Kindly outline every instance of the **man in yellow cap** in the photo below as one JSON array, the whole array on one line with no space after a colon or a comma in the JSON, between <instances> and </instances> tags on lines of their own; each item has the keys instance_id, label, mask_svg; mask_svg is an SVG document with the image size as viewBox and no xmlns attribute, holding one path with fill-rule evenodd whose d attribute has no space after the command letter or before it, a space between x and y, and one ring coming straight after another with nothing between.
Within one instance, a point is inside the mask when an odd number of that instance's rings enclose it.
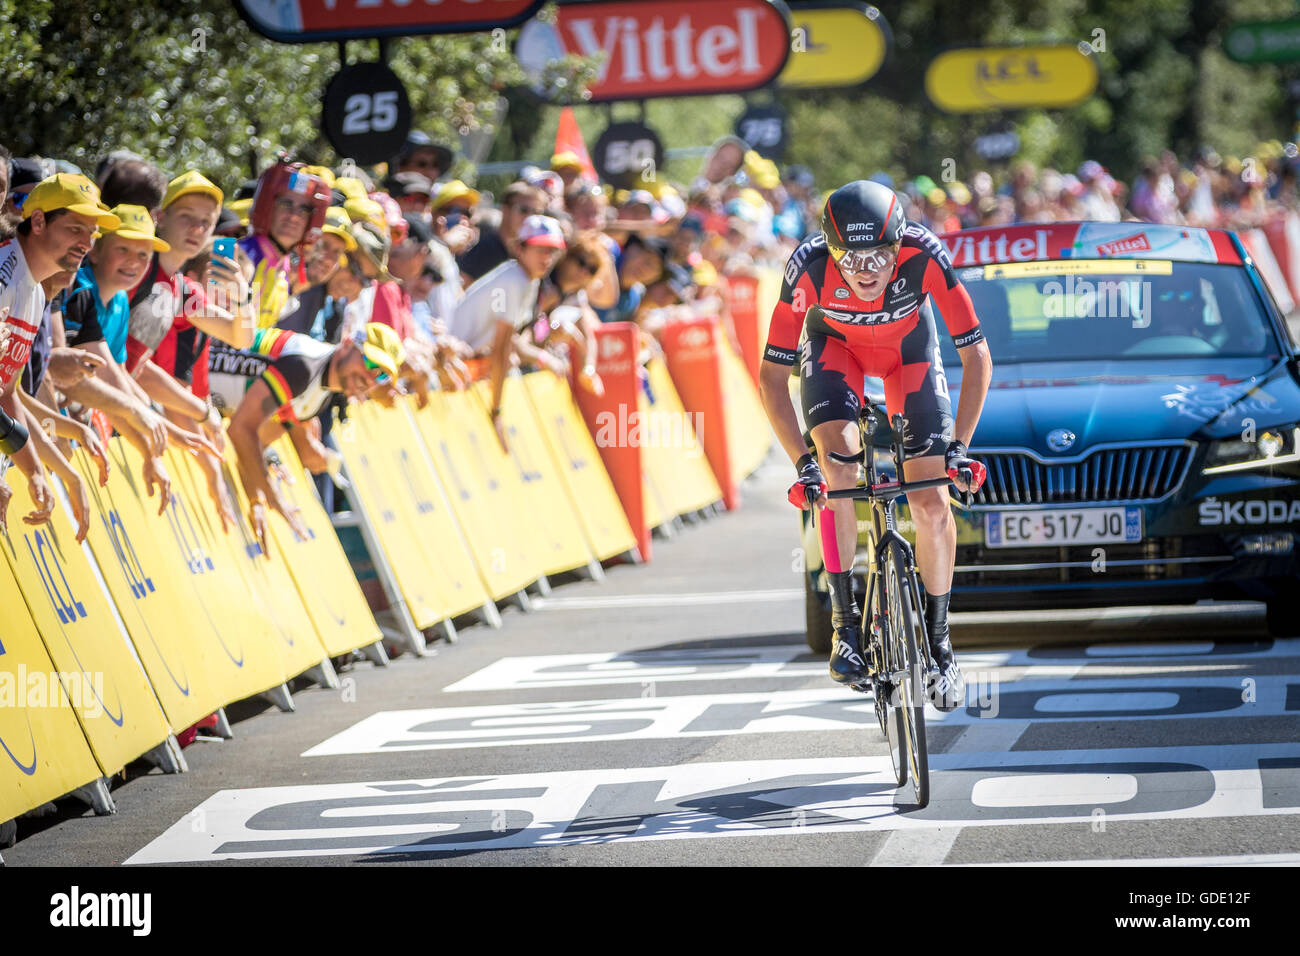
<instances>
[{"instance_id":1,"label":"man in yellow cap","mask_svg":"<svg viewBox=\"0 0 1300 956\"><path fill-rule=\"evenodd\" d=\"M329 207L320 237L306 255L303 263L308 285L295 291L277 323L276 328L307 334L318 341L336 344L339 340L346 301L331 296L328 291L329 283L348 261L348 255L358 252L358 244L352 233L351 222L345 210L339 207Z\"/></svg>"},{"instance_id":2,"label":"man in yellow cap","mask_svg":"<svg viewBox=\"0 0 1300 956\"><path fill-rule=\"evenodd\" d=\"M550 160L549 168L559 174L564 184L565 192L569 189L579 177L583 175L584 168L580 157L572 151L563 151L553 155Z\"/></svg>"},{"instance_id":3,"label":"man in yellow cap","mask_svg":"<svg viewBox=\"0 0 1300 956\"><path fill-rule=\"evenodd\" d=\"M305 466L316 474L326 469L325 450L298 426L319 414L334 395L340 393L351 399L364 400L373 388L394 384L405 355L402 343L390 326L370 322L336 347L318 342L308 336L277 329L257 330L251 350L214 356L212 381L215 399L219 394L234 411L229 427L229 438L238 456L241 479L250 503L250 521L265 549L267 504L282 515L296 533L305 538L305 529L296 510L289 506L269 480L263 458L264 449L282 427L287 428Z\"/></svg>"},{"instance_id":4,"label":"man in yellow cap","mask_svg":"<svg viewBox=\"0 0 1300 956\"><path fill-rule=\"evenodd\" d=\"M39 182L25 198L16 237L0 245L0 407L8 421L0 420L0 446L28 480L28 487L35 509L25 520L33 525L45 522L56 504L34 445L24 437L38 428L16 395L19 377L31 356L45 312L46 298L41 283L58 273L76 270L90 249L100 226L116 227L120 221L101 203L98 188L83 175L57 174ZM87 359L83 374L97 364ZM7 487L0 500L7 504Z\"/></svg>"}]
</instances>

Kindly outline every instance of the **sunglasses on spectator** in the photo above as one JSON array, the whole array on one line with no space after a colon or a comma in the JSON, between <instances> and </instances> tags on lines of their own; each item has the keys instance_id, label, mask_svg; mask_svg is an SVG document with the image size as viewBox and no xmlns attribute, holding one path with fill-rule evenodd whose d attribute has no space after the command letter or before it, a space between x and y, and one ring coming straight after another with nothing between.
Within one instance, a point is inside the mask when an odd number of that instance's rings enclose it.
<instances>
[{"instance_id":1,"label":"sunglasses on spectator","mask_svg":"<svg viewBox=\"0 0 1300 956\"><path fill-rule=\"evenodd\" d=\"M853 252L828 243L828 248L842 274L849 275L884 272L892 268L897 258L900 246L896 243L881 247Z\"/></svg>"},{"instance_id":2,"label":"sunglasses on spectator","mask_svg":"<svg viewBox=\"0 0 1300 956\"><path fill-rule=\"evenodd\" d=\"M297 214L310 219L316 210L312 204L296 203L290 198L281 196L275 200L275 207L279 210L293 214Z\"/></svg>"},{"instance_id":3,"label":"sunglasses on spectator","mask_svg":"<svg viewBox=\"0 0 1300 956\"><path fill-rule=\"evenodd\" d=\"M371 360L363 354L363 358L365 366L368 370L376 370L380 373L374 379L375 383L379 385L384 385L389 384L392 380L392 376L390 372Z\"/></svg>"}]
</instances>

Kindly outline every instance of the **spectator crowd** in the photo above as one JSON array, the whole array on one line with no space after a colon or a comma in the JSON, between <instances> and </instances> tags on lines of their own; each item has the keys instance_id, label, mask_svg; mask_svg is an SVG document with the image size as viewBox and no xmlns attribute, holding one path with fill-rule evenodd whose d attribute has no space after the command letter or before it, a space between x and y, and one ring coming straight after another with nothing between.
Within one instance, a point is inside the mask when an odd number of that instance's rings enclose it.
<instances>
[{"instance_id":1,"label":"spectator crowd","mask_svg":"<svg viewBox=\"0 0 1300 956\"><path fill-rule=\"evenodd\" d=\"M170 444L195 454L223 526L234 521L234 499L220 466L233 451L257 534L264 535L267 509L279 511L296 531L301 524L269 478L265 449L287 430L329 508L340 464L330 433L336 410L368 397L389 405L404 391L423 404L431 389L463 389L476 379L488 379L491 413L496 423L503 382L513 368L540 368L570 379L573 388L600 393L593 334L601 322L634 321L651 351L658 331L677 315L726 314L725 276L775 267L818 225L824 195L805 166L780 168L731 136L715 142L690 184L650 178L618 185L597 182L584 159L569 151L524 169L495 197L450 175L458 162L452 150L415 131L392 162L371 171L306 165L281 156L256 179L234 185L193 169L164 169L127 151L108 154L90 174L64 161L0 154L0 465L13 464L26 481L34 509L21 520L39 525L56 505L46 472L57 473L67 491L80 540L90 528L89 494L70 459L75 441L107 477L106 440L116 431L141 454L143 484L165 509L171 482L162 454ZM981 170L964 182L873 175L905 198L908 216L942 232L971 226L1081 219L1149 221L1248 229L1279 210L1297 210L1295 147L1263 143L1256 157L1237 161L1203 148L1186 164L1169 152L1145 162L1132 185L1120 182L1092 160L1070 173L1020 161L1001 179ZM12 492L0 479L0 523Z\"/></svg>"}]
</instances>

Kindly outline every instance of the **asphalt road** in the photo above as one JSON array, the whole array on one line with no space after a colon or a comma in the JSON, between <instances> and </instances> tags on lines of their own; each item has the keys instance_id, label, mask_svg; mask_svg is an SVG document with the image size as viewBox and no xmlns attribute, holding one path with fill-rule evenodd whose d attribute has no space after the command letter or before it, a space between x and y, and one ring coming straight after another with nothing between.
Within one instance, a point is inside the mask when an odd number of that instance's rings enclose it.
<instances>
[{"instance_id":1,"label":"asphalt road","mask_svg":"<svg viewBox=\"0 0 1300 956\"><path fill-rule=\"evenodd\" d=\"M772 458L746 485L744 507L656 542L653 564L610 568L605 582L567 581L528 614L507 606L499 632L478 625L428 659L399 658L382 670L364 662L343 673L340 690L302 689L292 715L252 701L230 707L235 739L197 742L186 750L190 773L173 777L135 767L113 787L118 814L100 819L64 800L51 817L21 821L19 843L2 852L7 865L210 864L704 865L981 864L1032 862L1300 863L1300 638L1273 642L1264 633L1261 606L1244 605L1066 614L953 614L958 652L972 690L967 709L948 715L927 711L934 796L924 812L896 805L887 753L869 699L837 687L804 645L801 577L792 569L796 521L783 499L789 468Z\"/></svg>"}]
</instances>

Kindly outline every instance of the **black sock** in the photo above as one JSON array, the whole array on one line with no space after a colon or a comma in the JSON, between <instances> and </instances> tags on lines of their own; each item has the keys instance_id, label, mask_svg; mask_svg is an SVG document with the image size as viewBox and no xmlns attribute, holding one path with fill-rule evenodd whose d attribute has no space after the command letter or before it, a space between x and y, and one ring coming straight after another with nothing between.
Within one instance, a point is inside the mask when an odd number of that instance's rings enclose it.
<instances>
[{"instance_id":1,"label":"black sock","mask_svg":"<svg viewBox=\"0 0 1300 956\"><path fill-rule=\"evenodd\" d=\"M832 607L832 618L834 626L838 627L848 624L855 625L859 624L861 615L852 587L852 574L849 570L841 572L827 572L830 588Z\"/></svg>"},{"instance_id":2,"label":"black sock","mask_svg":"<svg viewBox=\"0 0 1300 956\"><path fill-rule=\"evenodd\" d=\"M926 626L932 648L938 648L948 643L949 639L948 616L948 608L951 591L940 594L928 594L925 614Z\"/></svg>"}]
</instances>

